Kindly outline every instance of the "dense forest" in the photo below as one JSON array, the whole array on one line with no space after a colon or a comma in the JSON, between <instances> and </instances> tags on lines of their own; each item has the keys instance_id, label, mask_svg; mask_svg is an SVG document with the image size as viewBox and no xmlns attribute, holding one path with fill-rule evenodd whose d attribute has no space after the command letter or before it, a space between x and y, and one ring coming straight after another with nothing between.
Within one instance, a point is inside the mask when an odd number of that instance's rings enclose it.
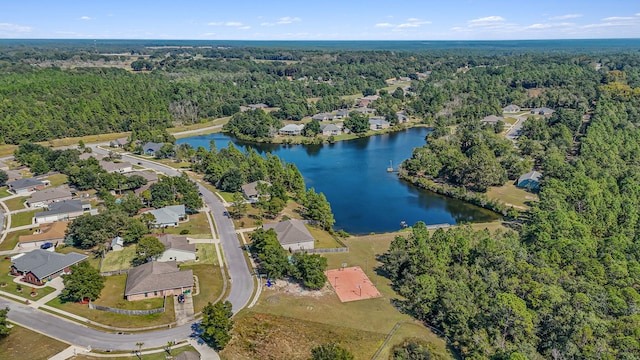
<instances>
[{"instance_id":1,"label":"dense forest","mask_svg":"<svg viewBox=\"0 0 640 360\"><path fill-rule=\"evenodd\" d=\"M431 236L423 224L417 224L408 238L398 236L382 259L382 269L389 275L398 293L407 299L400 304L408 312L443 331L463 356L473 358L520 359L567 358L637 359L640 355L640 293L640 198L638 157L640 140L640 99L636 94L637 82L627 83L626 73L606 74L587 88L596 90L591 120L575 154L566 147L559 146L553 134L558 126L573 127L555 119L531 124L524 132L538 148L535 159L543 170L544 179L539 202L534 204L520 234L499 232L492 234L487 231L473 232L469 227L446 231L438 230Z\"/></svg>"}]
</instances>

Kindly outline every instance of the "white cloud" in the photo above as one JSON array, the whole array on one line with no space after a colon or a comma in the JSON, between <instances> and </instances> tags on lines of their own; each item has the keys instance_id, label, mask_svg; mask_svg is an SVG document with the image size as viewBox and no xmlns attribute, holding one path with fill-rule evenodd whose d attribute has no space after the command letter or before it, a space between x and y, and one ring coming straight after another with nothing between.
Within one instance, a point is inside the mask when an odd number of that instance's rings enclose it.
<instances>
[{"instance_id":1,"label":"white cloud","mask_svg":"<svg viewBox=\"0 0 640 360\"><path fill-rule=\"evenodd\" d=\"M408 18L405 23L396 24L386 23L388 22L382 23L378 23L374 25L374 27L381 28L392 28L392 31L402 31L402 29L415 28L421 27L423 25L431 24L431 21L423 21L417 18Z\"/></svg>"},{"instance_id":2,"label":"white cloud","mask_svg":"<svg viewBox=\"0 0 640 360\"><path fill-rule=\"evenodd\" d=\"M92 18L88 16L83 16L79 18L82 20L86 20L84 21L88 20L91 20Z\"/></svg>"},{"instance_id":3,"label":"white cloud","mask_svg":"<svg viewBox=\"0 0 640 360\"><path fill-rule=\"evenodd\" d=\"M295 22L299 22L302 20L298 17L291 17L287 16L285 17L281 17L277 22L277 24L283 25L284 24L289 24Z\"/></svg>"},{"instance_id":4,"label":"white cloud","mask_svg":"<svg viewBox=\"0 0 640 360\"><path fill-rule=\"evenodd\" d=\"M32 31L32 27L28 26L24 26L10 23L0 23L0 31L17 32L23 33Z\"/></svg>"},{"instance_id":5,"label":"white cloud","mask_svg":"<svg viewBox=\"0 0 640 360\"><path fill-rule=\"evenodd\" d=\"M583 16L582 14L565 14L567 15L555 16L548 19L551 20L555 20L553 21L561 20L565 20L579 18Z\"/></svg>"},{"instance_id":6,"label":"white cloud","mask_svg":"<svg viewBox=\"0 0 640 360\"><path fill-rule=\"evenodd\" d=\"M504 22L505 20L503 17L499 16L487 16L489 17L485 17L471 20L468 23L470 27L481 26L493 26L496 24Z\"/></svg>"},{"instance_id":7,"label":"white cloud","mask_svg":"<svg viewBox=\"0 0 640 360\"><path fill-rule=\"evenodd\" d=\"M240 22L229 21L224 24L225 26L234 27L240 27L244 25Z\"/></svg>"},{"instance_id":8,"label":"white cloud","mask_svg":"<svg viewBox=\"0 0 640 360\"><path fill-rule=\"evenodd\" d=\"M379 23L374 25L376 26L374 27L383 28L387 28L392 27L395 25L388 23Z\"/></svg>"},{"instance_id":9,"label":"white cloud","mask_svg":"<svg viewBox=\"0 0 640 360\"><path fill-rule=\"evenodd\" d=\"M624 21L633 20L636 18L634 17L619 17L613 16L615 17L610 17L604 18L601 20L606 22L610 21Z\"/></svg>"}]
</instances>

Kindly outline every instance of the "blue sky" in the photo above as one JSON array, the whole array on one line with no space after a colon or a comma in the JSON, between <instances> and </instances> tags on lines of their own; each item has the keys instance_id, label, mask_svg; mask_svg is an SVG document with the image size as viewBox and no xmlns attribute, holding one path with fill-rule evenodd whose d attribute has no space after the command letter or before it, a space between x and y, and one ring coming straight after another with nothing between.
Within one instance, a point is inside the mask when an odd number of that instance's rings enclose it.
<instances>
[{"instance_id":1,"label":"blue sky","mask_svg":"<svg viewBox=\"0 0 640 360\"><path fill-rule=\"evenodd\" d=\"M200 1L188 0L124 1L60 0L56 1L0 0L0 38L156 39L292 40L472 40L598 38L640 38L640 0L613 0L605 1L583 0L439 0L387 0L351 1L347 0L293 1L288 0L234 1Z\"/></svg>"}]
</instances>

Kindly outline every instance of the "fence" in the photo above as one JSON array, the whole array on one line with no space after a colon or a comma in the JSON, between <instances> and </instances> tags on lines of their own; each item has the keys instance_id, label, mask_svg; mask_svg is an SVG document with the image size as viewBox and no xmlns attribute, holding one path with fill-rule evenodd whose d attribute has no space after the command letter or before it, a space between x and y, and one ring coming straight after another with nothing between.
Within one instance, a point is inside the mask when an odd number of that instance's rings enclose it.
<instances>
[{"instance_id":1,"label":"fence","mask_svg":"<svg viewBox=\"0 0 640 360\"><path fill-rule=\"evenodd\" d=\"M101 272L100 275L103 276L108 276L124 274L128 274L128 271L131 269L120 269L122 270L117 270L105 272Z\"/></svg>"},{"instance_id":2,"label":"fence","mask_svg":"<svg viewBox=\"0 0 640 360\"><path fill-rule=\"evenodd\" d=\"M166 297L164 297L163 305L162 308L151 309L147 310L129 310L107 307L105 306L95 305L90 301L88 305L89 309L110 312L119 314L130 315L147 315L161 313L165 311L166 303Z\"/></svg>"},{"instance_id":3,"label":"fence","mask_svg":"<svg viewBox=\"0 0 640 360\"><path fill-rule=\"evenodd\" d=\"M328 248L308 249L304 249L294 250L293 253L308 253L312 254L317 253L328 253L345 252L349 252L349 248L347 247L344 247L340 248Z\"/></svg>"}]
</instances>

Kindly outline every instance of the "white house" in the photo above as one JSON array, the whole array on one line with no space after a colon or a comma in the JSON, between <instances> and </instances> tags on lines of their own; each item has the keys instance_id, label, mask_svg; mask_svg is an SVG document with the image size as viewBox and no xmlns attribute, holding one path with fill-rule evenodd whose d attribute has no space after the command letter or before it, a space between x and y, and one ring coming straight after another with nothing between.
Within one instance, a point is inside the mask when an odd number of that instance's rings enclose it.
<instances>
[{"instance_id":1,"label":"white house","mask_svg":"<svg viewBox=\"0 0 640 360\"><path fill-rule=\"evenodd\" d=\"M133 171L133 167L131 163L127 162L114 162L102 161L103 160L99 161L100 166L108 173L119 173L121 174L128 173Z\"/></svg>"},{"instance_id":2,"label":"white house","mask_svg":"<svg viewBox=\"0 0 640 360\"><path fill-rule=\"evenodd\" d=\"M177 262L192 261L196 260L196 248L195 244L190 244L187 238L183 236L179 236L164 234L158 238L160 242L164 244L165 250L161 257L156 260L160 262L175 261Z\"/></svg>"},{"instance_id":3,"label":"white house","mask_svg":"<svg viewBox=\"0 0 640 360\"><path fill-rule=\"evenodd\" d=\"M284 128L279 129L278 133L281 135L295 136L300 135L303 129L304 129L304 125L300 124L300 125L293 124L289 124L283 127Z\"/></svg>"},{"instance_id":4,"label":"white house","mask_svg":"<svg viewBox=\"0 0 640 360\"><path fill-rule=\"evenodd\" d=\"M272 229L276 232L278 240L281 245L285 250L294 251L307 249L314 249L314 244L315 240L301 220L293 219L275 223L262 225L264 230Z\"/></svg>"},{"instance_id":5,"label":"white house","mask_svg":"<svg viewBox=\"0 0 640 360\"><path fill-rule=\"evenodd\" d=\"M149 213L155 216L154 227L173 227L178 226L179 221L184 220L186 217L185 205L175 205L171 206L168 206L161 208L147 211L142 214Z\"/></svg>"},{"instance_id":6,"label":"white house","mask_svg":"<svg viewBox=\"0 0 640 360\"><path fill-rule=\"evenodd\" d=\"M67 221L72 220L82 215L87 211L91 211L91 204L87 203L82 203L81 200L67 200L48 204L46 211L36 213L34 217L34 223L40 224L61 221Z\"/></svg>"}]
</instances>

